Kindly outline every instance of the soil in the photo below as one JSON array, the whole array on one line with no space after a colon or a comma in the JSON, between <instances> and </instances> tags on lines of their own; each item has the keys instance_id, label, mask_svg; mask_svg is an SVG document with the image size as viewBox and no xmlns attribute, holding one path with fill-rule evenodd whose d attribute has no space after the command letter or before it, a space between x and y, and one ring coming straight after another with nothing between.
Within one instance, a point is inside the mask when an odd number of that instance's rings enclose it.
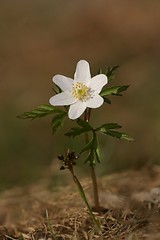
<instances>
[{"instance_id":1,"label":"soil","mask_svg":"<svg viewBox=\"0 0 160 240\"><path fill-rule=\"evenodd\" d=\"M137 240L141 239L146 240L160 240L160 166L152 166L154 167L137 170L132 170L120 173L113 174L99 178L99 191L102 210L99 214L95 212L95 217L99 220L102 230L102 234L96 233L94 226L73 182L68 185L61 187L51 187L49 179L33 186L14 188L0 193L0 239L29 239L38 240L49 239L100 239ZM91 180L85 179L80 180L84 188L89 202L93 206L92 189Z\"/></svg>"}]
</instances>

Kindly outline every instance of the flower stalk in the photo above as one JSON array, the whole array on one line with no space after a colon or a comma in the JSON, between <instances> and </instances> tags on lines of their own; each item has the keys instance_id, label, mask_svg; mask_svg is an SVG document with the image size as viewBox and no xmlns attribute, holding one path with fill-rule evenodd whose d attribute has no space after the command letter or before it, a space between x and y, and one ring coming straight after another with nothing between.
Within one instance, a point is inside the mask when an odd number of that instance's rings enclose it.
<instances>
[{"instance_id":1,"label":"flower stalk","mask_svg":"<svg viewBox=\"0 0 160 240\"><path fill-rule=\"evenodd\" d=\"M93 187L94 203L94 210L98 212L100 211L99 197L98 188L97 179L94 165L92 165L94 164L90 165L90 170L92 182ZM84 119L87 122L89 122L91 114L91 110L92 109L88 108L85 110ZM89 141L88 131L85 135L85 143L87 144Z\"/></svg>"}]
</instances>

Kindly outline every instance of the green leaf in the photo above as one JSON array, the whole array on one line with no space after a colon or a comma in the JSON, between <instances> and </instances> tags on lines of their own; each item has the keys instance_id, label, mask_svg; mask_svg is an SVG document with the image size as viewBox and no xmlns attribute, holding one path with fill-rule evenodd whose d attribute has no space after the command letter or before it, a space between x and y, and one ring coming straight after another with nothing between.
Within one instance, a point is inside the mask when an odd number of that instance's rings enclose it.
<instances>
[{"instance_id":1,"label":"green leaf","mask_svg":"<svg viewBox=\"0 0 160 240\"><path fill-rule=\"evenodd\" d=\"M80 154L81 154L86 151L88 151L92 149L94 149L94 145L93 136L92 139L84 146L80 152Z\"/></svg>"},{"instance_id":2,"label":"green leaf","mask_svg":"<svg viewBox=\"0 0 160 240\"><path fill-rule=\"evenodd\" d=\"M110 99L109 99L105 97L103 97L105 103L111 104L111 103Z\"/></svg>"},{"instance_id":3,"label":"green leaf","mask_svg":"<svg viewBox=\"0 0 160 240\"><path fill-rule=\"evenodd\" d=\"M106 123L108 124L104 124L94 130L99 131L100 131L104 133L110 129L118 129L122 127L116 123Z\"/></svg>"},{"instance_id":4,"label":"green leaf","mask_svg":"<svg viewBox=\"0 0 160 240\"><path fill-rule=\"evenodd\" d=\"M108 88L105 89L101 91L100 95L103 97L103 96L107 96L114 95L121 96L119 93L124 91L128 89L129 85L124 85L122 86L115 86Z\"/></svg>"},{"instance_id":5,"label":"green leaf","mask_svg":"<svg viewBox=\"0 0 160 240\"><path fill-rule=\"evenodd\" d=\"M130 85L122 85L124 86L119 86L118 93L125 91L129 88Z\"/></svg>"},{"instance_id":6,"label":"green leaf","mask_svg":"<svg viewBox=\"0 0 160 240\"><path fill-rule=\"evenodd\" d=\"M95 155L93 150L91 150L88 155L85 161L84 160L84 164L88 162L90 163L90 166L94 166L95 164Z\"/></svg>"},{"instance_id":7,"label":"green leaf","mask_svg":"<svg viewBox=\"0 0 160 240\"><path fill-rule=\"evenodd\" d=\"M90 131L90 130L94 130L93 129L89 123L79 118L77 121L77 124L82 127L82 128L87 129Z\"/></svg>"},{"instance_id":8,"label":"green leaf","mask_svg":"<svg viewBox=\"0 0 160 240\"><path fill-rule=\"evenodd\" d=\"M80 127L74 127L70 129L72 130L66 133L64 134L69 137L73 137L73 138L82 134L86 132L93 131L93 129L88 122L81 120L83 119L79 119L78 118L77 123Z\"/></svg>"},{"instance_id":9,"label":"green leaf","mask_svg":"<svg viewBox=\"0 0 160 240\"><path fill-rule=\"evenodd\" d=\"M98 149L93 153L95 153L95 157L98 163L100 163L100 156L99 149ZM95 163L93 163L93 165L94 167Z\"/></svg>"},{"instance_id":10,"label":"green leaf","mask_svg":"<svg viewBox=\"0 0 160 240\"><path fill-rule=\"evenodd\" d=\"M53 113L56 113L65 112L53 106L49 105L40 105L40 106L33 110L29 112L25 112L22 114L18 116L17 117L21 119L32 119L32 120L36 118L40 118Z\"/></svg>"},{"instance_id":11,"label":"green leaf","mask_svg":"<svg viewBox=\"0 0 160 240\"><path fill-rule=\"evenodd\" d=\"M58 94L62 92L61 88L56 85L55 84L53 88L52 88L55 94Z\"/></svg>"},{"instance_id":12,"label":"green leaf","mask_svg":"<svg viewBox=\"0 0 160 240\"><path fill-rule=\"evenodd\" d=\"M122 135L121 139L129 141L134 141L134 138L133 138L127 134L126 133L122 133Z\"/></svg>"},{"instance_id":13,"label":"green leaf","mask_svg":"<svg viewBox=\"0 0 160 240\"><path fill-rule=\"evenodd\" d=\"M85 161L84 162L84 163L89 162L90 162L90 165L93 166L95 165L95 160L100 163L99 149L98 140L96 134L94 133L92 138L84 147L80 152L80 154L81 154L86 151L89 151L89 153Z\"/></svg>"},{"instance_id":14,"label":"green leaf","mask_svg":"<svg viewBox=\"0 0 160 240\"><path fill-rule=\"evenodd\" d=\"M101 68L98 70L98 74L103 74L103 72Z\"/></svg>"},{"instance_id":15,"label":"green leaf","mask_svg":"<svg viewBox=\"0 0 160 240\"><path fill-rule=\"evenodd\" d=\"M86 132L90 131L90 130L78 127L75 127L70 129L72 130L64 134L69 137L73 137L73 138L82 134Z\"/></svg>"},{"instance_id":16,"label":"green leaf","mask_svg":"<svg viewBox=\"0 0 160 240\"><path fill-rule=\"evenodd\" d=\"M116 131L108 130L110 131L103 132L103 133L113 137L115 137L122 140L133 141L134 139L128 135L128 134Z\"/></svg>"},{"instance_id":17,"label":"green leaf","mask_svg":"<svg viewBox=\"0 0 160 240\"><path fill-rule=\"evenodd\" d=\"M63 111L64 112L62 112L58 114L54 117L53 117L51 125L52 127L52 133L54 134L57 130L58 128L63 126L63 122L65 117L67 114L67 113Z\"/></svg>"},{"instance_id":18,"label":"green leaf","mask_svg":"<svg viewBox=\"0 0 160 240\"><path fill-rule=\"evenodd\" d=\"M94 132L93 143L94 151L97 162L100 163L100 159L99 146L97 136Z\"/></svg>"},{"instance_id":19,"label":"green leaf","mask_svg":"<svg viewBox=\"0 0 160 240\"><path fill-rule=\"evenodd\" d=\"M112 66L114 67L109 67L106 71L106 73L105 73L108 78L109 83L115 76L115 71L120 67L118 66Z\"/></svg>"}]
</instances>

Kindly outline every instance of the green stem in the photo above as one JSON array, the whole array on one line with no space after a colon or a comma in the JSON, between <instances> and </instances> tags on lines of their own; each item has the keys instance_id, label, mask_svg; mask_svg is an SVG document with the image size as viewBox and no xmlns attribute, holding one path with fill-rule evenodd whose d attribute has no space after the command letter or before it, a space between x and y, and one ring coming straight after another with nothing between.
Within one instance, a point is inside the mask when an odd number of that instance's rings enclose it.
<instances>
[{"instance_id":1,"label":"green stem","mask_svg":"<svg viewBox=\"0 0 160 240\"><path fill-rule=\"evenodd\" d=\"M93 220L94 223L96 227L96 229L98 233L103 231L101 229L101 228L99 223L95 217L89 204L86 197L83 189L78 179L74 174L72 171L71 171L73 179L77 187L81 197L85 204L88 210L92 220Z\"/></svg>"},{"instance_id":2,"label":"green stem","mask_svg":"<svg viewBox=\"0 0 160 240\"><path fill-rule=\"evenodd\" d=\"M95 207L95 211L99 212L100 210L99 198L98 189L97 179L94 166L92 165L91 164L90 169L92 182L93 186L94 202L95 206L93 207ZM84 120L87 122L89 122L91 113L91 109L87 108L85 112ZM87 132L85 135L85 139L86 145L89 141L89 137Z\"/></svg>"},{"instance_id":3,"label":"green stem","mask_svg":"<svg viewBox=\"0 0 160 240\"><path fill-rule=\"evenodd\" d=\"M102 234L102 231L99 223L95 217L90 206L88 202L84 191L83 188L80 183L78 179L74 173L73 165L71 164L67 166L69 167L68 168L72 175L74 181L76 185L81 197L85 204L88 210L92 220L93 220L94 224L96 228L96 230L99 234L101 232Z\"/></svg>"},{"instance_id":4,"label":"green stem","mask_svg":"<svg viewBox=\"0 0 160 240\"><path fill-rule=\"evenodd\" d=\"M90 166L91 175L93 186L94 199L95 207L95 211L99 212L100 210L99 198L98 189L97 181L96 174L94 166Z\"/></svg>"}]
</instances>

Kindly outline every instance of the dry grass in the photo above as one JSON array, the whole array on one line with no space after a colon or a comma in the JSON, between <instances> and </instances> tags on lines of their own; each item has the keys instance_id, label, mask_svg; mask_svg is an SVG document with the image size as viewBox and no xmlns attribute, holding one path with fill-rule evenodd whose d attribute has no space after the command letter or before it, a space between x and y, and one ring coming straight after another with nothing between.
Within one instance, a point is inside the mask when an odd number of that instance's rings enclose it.
<instances>
[{"instance_id":1,"label":"dry grass","mask_svg":"<svg viewBox=\"0 0 160 240\"><path fill-rule=\"evenodd\" d=\"M95 213L96 217L100 221L103 233L101 236L97 234L86 210L77 193L73 183L66 187L62 187L57 190L48 188L48 182L24 189L13 189L1 193L1 198L0 203L1 207L0 220L1 225L0 232L0 239L27 239L31 240L54 239L86 239L90 240L95 239L113 239L137 240L141 239L148 240L152 239L157 240L160 238L160 184L160 168L157 166L150 170L144 169L140 171L128 171L123 173L110 175L100 179L100 192L101 204L104 208L100 214ZM92 203L91 190L91 183L87 180L83 180L82 183L90 202Z\"/></svg>"}]
</instances>

